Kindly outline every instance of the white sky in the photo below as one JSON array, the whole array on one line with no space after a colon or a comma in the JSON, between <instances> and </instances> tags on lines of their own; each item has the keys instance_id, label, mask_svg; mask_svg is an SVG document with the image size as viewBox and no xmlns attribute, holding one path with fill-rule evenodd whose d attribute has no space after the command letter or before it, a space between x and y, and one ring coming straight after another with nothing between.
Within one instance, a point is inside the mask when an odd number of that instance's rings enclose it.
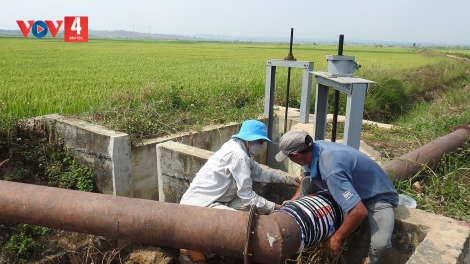
<instances>
[{"instance_id":1,"label":"white sky","mask_svg":"<svg viewBox=\"0 0 470 264\"><path fill-rule=\"evenodd\" d=\"M159 0L149 1L139 0L135 1L113 0L81 0L77 1L61 0L0 0L0 29L19 29L15 20L63 20L63 16L88 16L89 30L121 30L182 35L209 34L227 36L272 37L290 37L290 29L294 27L294 43L296 38L328 39L336 42L340 34L344 34L346 44L348 40L394 41L414 43L427 43L457 45L470 45L470 0L304 0L291 0L287 1L273 0Z\"/></svg>"}]
</instances>

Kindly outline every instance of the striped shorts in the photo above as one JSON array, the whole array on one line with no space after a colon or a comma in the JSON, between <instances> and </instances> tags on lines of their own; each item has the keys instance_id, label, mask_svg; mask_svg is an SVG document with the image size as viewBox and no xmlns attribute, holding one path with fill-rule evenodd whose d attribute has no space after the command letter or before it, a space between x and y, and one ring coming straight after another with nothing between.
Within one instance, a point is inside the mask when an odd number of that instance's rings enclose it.
<instances>
[{"instance_id":1,"label":"striped shorts","mask_svg":"<svg viewBox=\"0 0 470 264\"><path fill-rule=\"evenodd\" d=\"M299 252L303 249L325 240L332 236L342 223L344 219L343 211L328 192L321 191L287 203L277 210L284 212L292 216L300 227L302 239Z\"/></svg>"}]
</instances>

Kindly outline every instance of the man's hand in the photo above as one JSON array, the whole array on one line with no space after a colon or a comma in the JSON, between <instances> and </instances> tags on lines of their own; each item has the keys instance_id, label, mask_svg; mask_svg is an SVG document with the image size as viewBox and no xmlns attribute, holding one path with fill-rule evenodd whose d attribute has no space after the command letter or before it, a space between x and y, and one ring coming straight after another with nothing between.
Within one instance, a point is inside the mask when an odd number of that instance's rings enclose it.
<instances>
[{"instance_id":1,"label":"man's hand","mask_svg":"<svg viewBox=\"0 0 470 264\"><path fill-rule=\"evenodd\" d=\"M363 220L367 217L368 213L367 209L360 200L348 213L343 223L338 230L334 233L332 237L325 241L326 250L330 258L334 258L338 253L338 251L341 245L341 242L355 230L357 229Z\"/></svg>"},{"instance_id":2,"label":"man's hand","mask_svg":"<svg viewBox=\"0 0 470 264\"><path fill-rule=\"evenodd\" d=\"M287 203L293 200L286 200L282 202L282 206Z\"/></svg>"},{"instance_id":3,"label":"man's hand","mask_svg":"<svg viewBox=\"0 0 470 264\"><path fill-rule=\"evenodd\" d=\"M286 176L287 177L285 183L286 185L298 187L300 182L300 179L296 177Z\"/></svg>"},{"instance_id":4,"label":"man's hand","mask_svg":"<svg viewBox=\"0 0 470 264\"><path fill-rule=\"evenodd\" d=\"M333 260L338 253L338 251L341 245L341 241L339 240L333 235L333 236L326 240L325 243L325 247L329 257Z\"/></svg>"}]
</instances>

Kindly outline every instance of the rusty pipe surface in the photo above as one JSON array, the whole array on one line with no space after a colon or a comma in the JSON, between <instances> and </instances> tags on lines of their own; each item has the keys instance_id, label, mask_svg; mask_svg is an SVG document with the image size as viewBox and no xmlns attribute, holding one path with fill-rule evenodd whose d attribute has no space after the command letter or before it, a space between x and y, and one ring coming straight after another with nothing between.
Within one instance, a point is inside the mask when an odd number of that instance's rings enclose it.
<instances>
[{"instance_id":1,"label":"rusty pipe surface","mask_svg":"<svg viewBox=\"0 0 470 264\"><path fill-rule=\"evenodd\" d=\"M249 213L200 207L132 198L93 193L5 181L0 181L0 221L22 223L76 232L105 236L110 238L127 240L168 247L189 249L231 257L243 259ZM300 245L300 229L293 218L282 212L276 212L269 215L255 215L252 220L248 251L251 261L263 263L280 263L295 253Z\"/></svg>"},{"instance_id":2,"label":"rusty pipe surface","mask_svg":"<svg viewBox=\"0 0 470 264\"><path fill-rule=\"evenodd\" d=\"M425 165L432 168L441 160L444 155L455 151L467 141L469 140L470 132L470 125L455 128L454 131L427 144L413 151L403 155L397 159L392 160L386 163L381 166L384 172L391 177L398 179L407 179L420 171L423 167Z\"/></svg>"}]
</instances>

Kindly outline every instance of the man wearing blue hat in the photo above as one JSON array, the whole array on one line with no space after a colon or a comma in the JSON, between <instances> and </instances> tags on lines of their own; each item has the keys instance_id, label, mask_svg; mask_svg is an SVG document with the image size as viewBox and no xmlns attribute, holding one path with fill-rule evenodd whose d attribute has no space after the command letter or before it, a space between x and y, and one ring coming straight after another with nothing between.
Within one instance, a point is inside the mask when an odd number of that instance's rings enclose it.
<instances>
[{"instance_id":1,"label":"man wearing blue hat","mask_svg":"<svg viewBox=\"0 0 470 264\"><path fill-rule=\"evenodd\" d=\"M239 210L244 211L249 210L251 205L255 205L259 214L270 214L274 209L278 209L282 206L271 202L255 193L252 186L252 182L273 183L281 183L297 187L300 179L282 175L274 171L264 170L252 157L257 155L262 151L264 142L273 143L267 136L267 130L265 124L256 120L247 120L242 123L239 133L234 135L216 152L211 156L203 167L199 171L182 197L180 203L190 205L232 210ZM194 263L204 263L205 259L202 253L186 250L187 254Z\"/></svg>"}]
</instances>

